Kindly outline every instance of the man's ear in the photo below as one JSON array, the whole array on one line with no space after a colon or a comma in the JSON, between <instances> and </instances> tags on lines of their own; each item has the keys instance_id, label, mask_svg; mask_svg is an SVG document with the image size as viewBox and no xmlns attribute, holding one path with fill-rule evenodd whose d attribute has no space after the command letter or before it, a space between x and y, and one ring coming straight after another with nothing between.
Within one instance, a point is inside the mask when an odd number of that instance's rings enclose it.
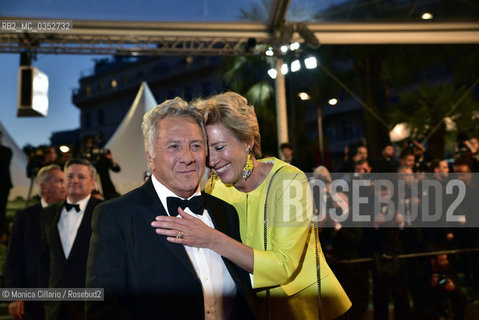
<instances>
[{"instance_id":1,"label":"man's ear","mask_svg":"<svg viewBox=\"0 0 479 320\"><path fill-rule=\"evenodd\" d=\"M97 183L97 179L96 178L92 178L92 190L97 188L98 187Z\"/></svg>"},{"instance_id":2,"label":"man's ear","mask_svg":"<svg viewBox=\"0 0 479 320\"><path fill-rule=\"evenodd\" d=\"M146 160L147 160L148 166L152 172L153 170L154 172L154 165L151 157L150 156L148 151L145 151Z\"/></svg>"},{"instance_id":3,"label":"man's ear","mask_svg":"<svg viewBox=\"0 0 479 320\"><path fill-rule=\"evenodd\" d=\"M46 188L46 186L44 182L43 182L39 184L38 187L38 191L41 197L43 197L44 192Z\"/></svg>"}]
</instances>

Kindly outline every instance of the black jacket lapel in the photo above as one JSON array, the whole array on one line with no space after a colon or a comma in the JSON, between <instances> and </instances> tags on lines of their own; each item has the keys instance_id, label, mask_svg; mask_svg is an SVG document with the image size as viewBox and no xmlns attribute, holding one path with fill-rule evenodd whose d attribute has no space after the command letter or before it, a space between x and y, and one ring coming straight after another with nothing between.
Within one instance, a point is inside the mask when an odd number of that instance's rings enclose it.
<instances>
[{"instance_id":1,"label":"black jacket lapel","mask_svg":"<svg viewBox=\"0 0 479 320\"><path fill-rule=\"evenodd\" d=\"M219 206L217 202L211 201L210 197L211 196L203 193L203 196L205 200L206 207L214 225L215 229L230 236L230 237L235 234L232 229L232 226L228 218L228 213L224 212L225 208L223 206ZM223 257L222 258L231 276L238 288L242 286L241 282L240 277L235 267L231 261ZM234 239L239 241L241 239Z\"/></svg>"},{"instance_id":2,"label":"black jacket lapel","mask_svg":"<svg viewBox=\"0 0 479 320\"><path fill-rule=\"evenodd\" d=\"M91 197L90 198L83 214L82 220L79 227L73 244L68 259L74 257L77 252L82 245L82 243L86 241L89 242L91 234L91 219L94 207L101 201L95 198Z\"/></svg>"},{"instance_id":3,"label":"black jacket lapel","mask_svg":"<svg viewBox=\"0 0 479 320\"><path fill-rule=\"evenodd\" d=\"M214 227L218 230L226 234L231 236L232 232L230 224L228 220L228 215L224 212L220 211L222 210L215 202L211 201L207 195L203 194L203 198L205 199L206 208L212 220Z\"/></svg>"},{"instance_id":4,"label":"black jacket lapel","mask_svg":"<svg viewBox=\"0 0 479 320\"><path fill-rule=\"evenodd\" d=\"M137 212L142 213L146 226L153 229L151 226L151 222L155 220L156 216L163 215L164 217L168 215L166 210L163 206L150 179L142 186L145 198L144 204ZM152 235L155 237L154 243L165 247L177 258L179 262L187 268L189 272L197 278L197 275L195 270L183 245L180 245L167 241L165 236L156 234Z\"/></svg>"},{"instance_id":5,"label":"black jacket lapel","mask_svg":"<svg viewBox=\"0 0 479 320\"><path fill-rule=\"evenodd\" d=\"M54 210L54 213L52 221L53 222L50 227L51 233L50 235L46 235L47 237L51 237L51 241L50 241L52 248L50 249L56 251L56 256L64 258L61 260L65 263L66 262L66 258L64 252L58 228L58 224L61 214L65 201L61 201L61 202L54 204L55 208L51 208Z\"/></svg>"}]
</instances>

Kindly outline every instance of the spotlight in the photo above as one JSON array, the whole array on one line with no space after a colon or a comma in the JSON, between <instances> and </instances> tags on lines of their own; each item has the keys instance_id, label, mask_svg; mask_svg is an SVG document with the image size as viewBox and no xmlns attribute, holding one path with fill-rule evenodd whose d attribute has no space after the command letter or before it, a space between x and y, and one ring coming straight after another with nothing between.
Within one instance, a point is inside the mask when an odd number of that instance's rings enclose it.
<instances>
[{"instance_id":1,"label":"spotlight","mask_svg":"<svg viewBox=\"0 0 479 320\"><path fill-rule=\"evenodd\" d=\"M47 116L49 103L48 96L49 83L48 76L37 68L30 66L20 66L18 76L17 109L17 117L30 117Z\"/></svg>"},{"instance_id":2,"label":"spotlight","mask_svg":"<svg viewBox=\"0 0 479 320\"><path fill-rule=\"evenodd\" d=\"M313 69L317 67L317 61L315 57L309 57L304 60L304 63L307 69Z\"/></svg>"},{"instance_id":3,"label":"spotlight","mask_svg":"<svg viewBox=\"0 0 479 320\"><path fill-rule=\"evenodd\" d=\"M305 92L299 92L298 95L299 98L304 101L309 100L311 99L309 98L311 98L309 94Z\"/></svg>"},{"instance_id":4,"label":"spotlight","mask_svg":"<svg viewBox=\"0 0 479 320\"><path fill-rule=\"evenodd\" d=\"M293 51L294 51L300 48L300 44L298 42L294 42L290 44L290 50Z\"/></svg>"},{"instance_id":5,"label":"spotlight","mask_svg":"<svg viewBox=\"0 0 479 320\"><path fill-rule=\"evenodd\" d=\"M63 145L59 147L59 149L62 153L66 153L70 151L70 148L68 146L64 145Z\"/></svg>"},{"instance_id":6,"label":"spotlight","mask_svg":"<svg viewBox=\"0 0 479 320\"><path fill-rule=\"evenodd\" d=\"M291 64L291 72L295 72L301 69L301 65L299 60L294 60Z\"/></svg>"},{"instance_id":7,"label":"spotlight","mask_svg":"<svg viewBox=\"0 0 479 320\"><path fill-rule=\"evenodd\" d=\"M433 15L431 13L427 13L427 12L425 13L420 17L424 20L429 20L433 18Z\"/></svg>"},{"instance_id":8,"label":"spotlight","mask_svg":"<svg viewBox=\"0 0 479 320\"><path fill-rule=\"evenodd\" d=\"M389 133L390 141L394 143L405 139L409 137L411 133L410 130L409 126L405 123L398 123Z\"/></svg>"},{"instance_id":9,"label":"spotlight","mask_svg":"<svg viewBox=\"0 0 479 320\"><path fill-rule=\"evenodd\" d=\"M277 76L277 70L273 68L272 68L267 71L267 72L269 76L273 79L275 79Z\"/></svg>"},{"instance_id":10,"label":"spotlight","mask_svg":"<svg viewBox=\"0 0 479 320\"><path fill-rule=\"evenodd\" d=\"M265 55L268 56L273 56L274 54L274 52L272 48L270 46L266 52L265 50Z\"/></svg>"},{"instance_id":11,"label":"spotlight","mask_svg":"<svg viewBox=\"0 0 479 320\"><path fill-rule=\"evenodd\" d=\"M282 45L280 48L280 49L282 53L286 53L288 50L288 46L286 45Z\"/></svg>"},{"instance_id":12,"label":"spotlight","mask_svg":"<svg viewBox=\"0 0 479 320\"><path fill-rule=\"evenodd\" d=\"M289 69L287 64L283 64L281 67L281 72L284 76L285 75L288 73Z\"/></svg>"},{"instance_id":13,"label":"spotlight","mask_svg":"<svg viewBox=\"0 0 479 320\"><path fill-rule=\"evenodd\" d=\"M336 105L338 102L338 100L334 98L330 99L329 99L328 103L332 106Z\"/></svg>"}]
</instances>

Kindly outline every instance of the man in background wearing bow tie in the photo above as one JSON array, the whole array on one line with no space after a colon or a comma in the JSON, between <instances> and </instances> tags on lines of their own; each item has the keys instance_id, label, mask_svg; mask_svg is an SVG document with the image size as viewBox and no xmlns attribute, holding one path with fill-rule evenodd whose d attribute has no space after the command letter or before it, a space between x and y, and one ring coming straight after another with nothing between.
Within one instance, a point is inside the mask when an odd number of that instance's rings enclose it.
<instances>
[{"instance_id":1,"label":"man in background wearing bow tie","mask_svg":"<svg viewBox=\"0 0 479 320\"><path fill-rule=\"evenodd\" d=\"M207 224L240 241L237 214L232 206L212 196L200 192L199 183L205 169L207 147L202 119L197 109L178 98L166 101L145 114L142 126L145 144L146 156L152 175L142 186L119 198L106 202L95 209L92 225L93 232L88 262L87 287L105 289L105 302L87 301L86 319L250 319L255 318L247 302L252 297L247 273L209 249L200 249L171 243L156 234L150 223L159 215L178 216L179 206L187 213L200 219ZM182 230L177 230L177 237L182 237Z\"/></svg>"},{"instance_id":2,"label":"man in background wearing bow tie","mask_svg":"<svg viewBox=\"0 0 479 320\"><path fill-rule=\"evenodd\" d=\"M91 232L91 218L94 207L101 201L91 196L96 183L96 171L92 164L84 159L72 159L65 164L64 183L67 199L43 209L41 225L42 237L42 247L40 267L40 287L47 288L85 288L86 268ZM46 303L46 320L54 320L77 320L84 319L84 301L51 301Z\"/></svg>"}]
</instances>

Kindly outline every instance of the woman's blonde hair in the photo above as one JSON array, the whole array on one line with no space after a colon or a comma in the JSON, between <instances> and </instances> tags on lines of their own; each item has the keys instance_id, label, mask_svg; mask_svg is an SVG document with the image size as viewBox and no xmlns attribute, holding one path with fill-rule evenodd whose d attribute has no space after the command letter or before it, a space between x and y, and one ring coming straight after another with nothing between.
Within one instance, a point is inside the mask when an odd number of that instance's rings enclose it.
<instances>
[{"instance_id":1,"label":"woman's blonde hair","mask_svg":"<svg viewBox=\"0 0 479 320\"><path fill-rule=\"evenodd\" d=\"M220 123L233 133L235 137L242 142L250 142L253 137L254 143L252 148L252 152L257 159L261 157L261 138L257 118L255 113L254 106L248 105L247 99L237 93L231 92L226 92L212 97L205 100L200 100L195 103L202 113L204 118L205 125Z\"/></svg>"}]
</instances>

